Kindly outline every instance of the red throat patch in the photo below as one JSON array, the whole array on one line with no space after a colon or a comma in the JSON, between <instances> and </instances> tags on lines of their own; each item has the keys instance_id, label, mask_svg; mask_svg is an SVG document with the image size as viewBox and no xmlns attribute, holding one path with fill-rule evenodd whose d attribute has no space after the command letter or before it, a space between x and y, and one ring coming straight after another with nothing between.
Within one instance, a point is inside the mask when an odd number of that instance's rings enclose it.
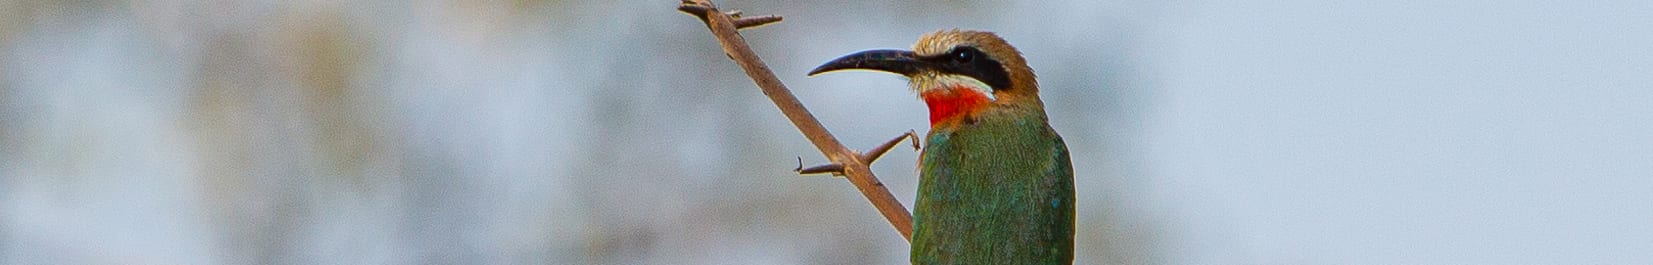
<instances>
[{"instance_id":1,"label":"red throat patch","mask_svg":"<svg viewBox=\"0 0 1653 265\"><path fill-rule=\"evenodd\" d=\"M958 118L978 111L986 107L991 101L985 94L973 89L962 87L954 87L946 89L933 89L922 92L921 96L929 108L931 123L932 127L942 122Z\"/></svg>"}]
</instances>

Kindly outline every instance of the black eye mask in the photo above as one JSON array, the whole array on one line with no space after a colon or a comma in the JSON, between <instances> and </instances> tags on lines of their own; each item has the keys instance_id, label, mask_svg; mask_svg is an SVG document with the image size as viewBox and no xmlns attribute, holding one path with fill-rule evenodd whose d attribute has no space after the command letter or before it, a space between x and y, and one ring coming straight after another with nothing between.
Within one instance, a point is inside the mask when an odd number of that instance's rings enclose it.
<instances>
[{"instance_id":1,"label":"black eye mask","mask_svg":"<svg viewBox=\"0 0 1653 265\"><path fill-rule=\"evenodd\" d=\"M1007 72L1000 63L974 47L961 46L939 55L923 57L919 59L928 63L937 70L941 72L972 77L990 86L994 91L1007 90L1011 88L1011 82Z\"/></svg>"}]
</instances>

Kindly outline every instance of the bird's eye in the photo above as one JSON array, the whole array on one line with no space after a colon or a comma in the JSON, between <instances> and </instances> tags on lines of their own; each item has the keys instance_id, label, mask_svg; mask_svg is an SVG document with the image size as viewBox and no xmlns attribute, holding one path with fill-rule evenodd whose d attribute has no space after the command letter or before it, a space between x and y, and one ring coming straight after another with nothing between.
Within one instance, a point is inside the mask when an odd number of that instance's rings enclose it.
<instances>
[{"instance_id":1,"label":"bird's eye","mask_svg":"<svg viewBox=\"0 0 1653 265\"><path fill-rule=\"evenodd\" d=\"M971 62L974 56L968 51L964 50L961 50L953 52L953 59L958 62L965 63Z\"/></svg>"}]
</instances>

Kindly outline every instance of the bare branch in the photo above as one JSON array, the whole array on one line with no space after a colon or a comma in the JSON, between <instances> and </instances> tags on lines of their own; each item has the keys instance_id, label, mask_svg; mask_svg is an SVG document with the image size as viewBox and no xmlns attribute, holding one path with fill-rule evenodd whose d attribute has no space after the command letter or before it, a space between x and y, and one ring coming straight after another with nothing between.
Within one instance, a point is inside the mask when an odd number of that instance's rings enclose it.
<instances>
[{"instance_id":1,"label":"bare branch","mask_svg":"<svg viewBox=\"0 0 1653 265\"><path fill-rule=\"evenodd\" d=\"M723 48L725 54L738 65L757 85L760 89L783 113L832 163L827 165L809 168L841 172L897 230L904 239L911 240L912 216L877 178L868 167L872 159L864 159L863 155L844 146L809 112L750 48L738 33L739 29L759 26L781 21L779 16L759 16L737 19L717 9L709 0L683 0L678 10L700 18L707 26ZM809 169L802 168L800 158L800 174ZM880 155L890 148L886 148L876 153Z\"/></svg>"}]
</instances>

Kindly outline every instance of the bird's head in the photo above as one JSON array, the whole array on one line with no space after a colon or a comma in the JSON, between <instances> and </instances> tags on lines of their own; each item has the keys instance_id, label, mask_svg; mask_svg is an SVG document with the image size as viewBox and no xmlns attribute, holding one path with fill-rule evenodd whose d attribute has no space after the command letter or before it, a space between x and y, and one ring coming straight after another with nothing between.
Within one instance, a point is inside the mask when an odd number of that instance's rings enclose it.
<instances>
[{"instance_id":1,"label":"bird's head","mask_svg":"<svg viewBox=\"0 0 1653 265\"><path fill-rule=\"evenodd\" d=\"M923 35L911 50L868 50L846 55L825 63L808 73L812 76L831 71L859 69L881 71L902 75L908 78L910 86L930 108L932 126L971 116L979 112L997 109L1027 109L1042 112L1042 104L1037 95L1038 87L1034 73L1017 50L995 34L982 31L943 30Z\"/></svg>"}]
</instances>

